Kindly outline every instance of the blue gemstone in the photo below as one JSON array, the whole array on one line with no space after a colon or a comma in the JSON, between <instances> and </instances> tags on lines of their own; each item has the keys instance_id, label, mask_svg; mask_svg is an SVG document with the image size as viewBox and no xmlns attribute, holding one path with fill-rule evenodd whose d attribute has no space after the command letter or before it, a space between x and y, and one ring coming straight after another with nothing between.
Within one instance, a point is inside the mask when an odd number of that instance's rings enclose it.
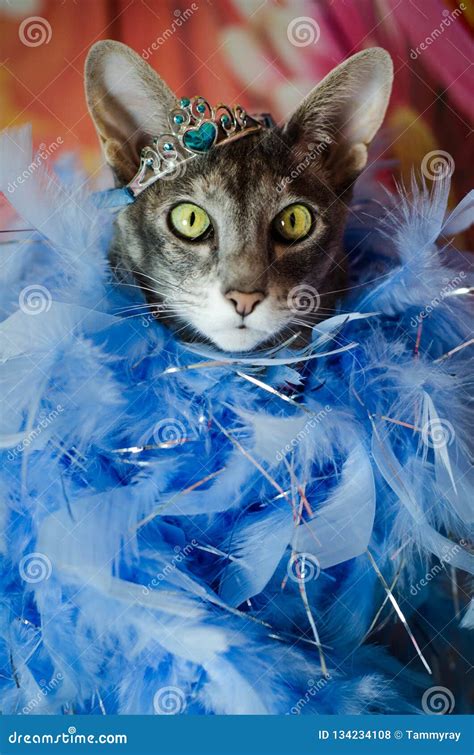
<instances>
[{"instance_id":1,"label":"blue gemstone","mask_svg":"<svg viewBox=\"0 0 474 755\"><path fill-rule=\"evenodd\" d=\"M189 106L190 102L190 99L185 97L180 99L180 106L184 108L185 107Z\"/></svg>"},{"instance_id":2,"label":"blue gemstone","mask_svg":"<svg viewBox=\"0 0 474 755\"><path fill-rule=\"evenodd\" d=\"M173 150L173 145L170 143L168 142L163 145L163 149L166 151L170 151Z\"/></svg>"},{"instance_id":3,"label":"blue gemstone","mask_svg":"<svg viewBox=\"0 0 474 755\"><path fill-rule=\"evenodd\" d=\"M206 106L202 103L201 103L197 105L197 111L201 113L204 113L206 110Z\"/></svg>"},{"instance_id":4,"label":"blue gemstone","mask_svg":"<svg viewBox=\"0 0 474 755\"><path fill-rule=\"evenodd\" d=\"M230 120L229 116L224 114L221 118L221 122L224 124L229 122Z\"/></svg>"},{"instance_id":5,"label":"blue gemstone","mask_svg":"<svg viewBox=\"0 0 474 755\"><path fill-rule=\"evenodd\" d=\"M208 151L214 144L216 140L218 131L215 123L211 122L204 122L199 128L190 129L183 134L183 143L185 147L192 151L200 153Z\"/></svg>"},{"instance_id":6,"label":"blue gemstone","mask_svg":"<svg viewBox=\"0 0 474 755\"><path fill-rule=\"evenodd\" d=\"M181 124L184 122L184 118L182 115L176 114L173 119L175 123L180 124Z\"/></svg>"}]
</instances>

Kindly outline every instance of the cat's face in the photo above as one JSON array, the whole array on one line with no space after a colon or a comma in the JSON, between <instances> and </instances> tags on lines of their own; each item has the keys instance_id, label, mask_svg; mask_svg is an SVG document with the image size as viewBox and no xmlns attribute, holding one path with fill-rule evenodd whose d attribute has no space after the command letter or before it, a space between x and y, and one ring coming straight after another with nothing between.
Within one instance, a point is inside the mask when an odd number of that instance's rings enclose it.
<instances>
[{"instance_id":1,"label":"cat's face","mask_svg":"<svg viewBox=\"0 0 474 755\"><path fill-rule=\"evenodd\" d=\"M280 130L264 135L248 136L192 161L179 178L154 184L120 215L114 250L116 264L133 272L142 284L150 305L161 303L159 310L172 326L183 329L183 336L207 338L223 350L247 351L280 335L284 337L298 331L306 332L322 313L328 313L333 301L332 291L338 289L343 269L340 241L346 213L345 203L335 197L322 162L316 157L300 177L279 190L295 166L295 158Z\"/></svg>"},{"instance_id":2,"label":"cat's face","mask_svg":"<svg viewBox=\"0 0 474 755\"><path fill-rule=\"evenodd\" d=\"M337 290L342 287L344 268L341 241L351 186L366 161L366 146L381 123L389 91L386 53L369 50L356 67L343 64L341 81L319 85L285 126L258 132L221 146L186 163L172 178L157 181L119 214L111 259L120 276L131 275L142 288L152 310L186 338L207 340L227 351L247 351L298 332L310 333L310 326L330 313ZM145 134L166 132L166 114L174 104L174 97L157 76L141 69L147 64L120 44L105 42L94 47L88 62L88 99L109 161L122 181L130 180L137 168L139 147L151 140ZM367 104L354 126L348 102L339 116L329 119L324 107L332 109L348 86L367 84L368 68L375 93L367 87ZM155 130L145 123L152 100L163 104L162 124L158 115ZM125 105L130 122L125 142L118 123L123 123ZM138 140L129 135L135 121ZM126 98L127 81L133 96Z\"/></svg>"}]
</instances>

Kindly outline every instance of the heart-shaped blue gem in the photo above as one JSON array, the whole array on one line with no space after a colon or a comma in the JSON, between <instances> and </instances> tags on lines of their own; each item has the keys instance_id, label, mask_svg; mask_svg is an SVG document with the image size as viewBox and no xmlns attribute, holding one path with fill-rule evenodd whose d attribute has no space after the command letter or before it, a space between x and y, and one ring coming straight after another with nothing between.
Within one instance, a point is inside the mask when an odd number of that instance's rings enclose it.
<instances>
[{"instance_id":1,"label":"heart-shaped blue gem","mask_svg":"<svg viewBox=\"0 0 474 755\"><path fill-rule=\"evenodd\" d=\"M199 127L188 129L183 136L183 143L186 148L192 151L200 153L208 151L214 144L217 138L218 130L216 125L212 122L204 122Z\"/></svg>"}]
</instances>

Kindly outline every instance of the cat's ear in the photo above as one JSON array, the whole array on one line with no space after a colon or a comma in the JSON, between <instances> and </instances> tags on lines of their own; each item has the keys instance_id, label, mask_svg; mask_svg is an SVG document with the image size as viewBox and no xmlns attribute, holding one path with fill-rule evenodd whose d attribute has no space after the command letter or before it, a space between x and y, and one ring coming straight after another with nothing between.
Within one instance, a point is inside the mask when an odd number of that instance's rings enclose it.
<instances>
[{"instance_id":1,"label":"cat's ear","mask_svg":"<svg viewBox=\"0 0 474 755\"><path fill-rule=\"evenodd\" d=\"M153 137L169 130L168 112L176 105L176 97L156 73L140 56L127 46L116 41L104 40L93 45L88 54L85 67L85 87L87 103L101 141L106 160L121 181L129 182L138 169L141 149Z\"/></svg>"},{"instance_id":2,"label":"cat's ear","mask_svg":"<svg viewBox=\"0 0 474 755\"><path fill-rule=\"evenodd\" d=\"M308 153L318 145L322 146L319 153L329 167L335 186L343 186L356 178L367 162L367 148L381 125L389 102L393 79L393 65L389 54L383 48L371 48L354 55L331 72L309 94L289 119L284 129L292 145L297 147L299 154Z\"/></svg>"}]
</instances>

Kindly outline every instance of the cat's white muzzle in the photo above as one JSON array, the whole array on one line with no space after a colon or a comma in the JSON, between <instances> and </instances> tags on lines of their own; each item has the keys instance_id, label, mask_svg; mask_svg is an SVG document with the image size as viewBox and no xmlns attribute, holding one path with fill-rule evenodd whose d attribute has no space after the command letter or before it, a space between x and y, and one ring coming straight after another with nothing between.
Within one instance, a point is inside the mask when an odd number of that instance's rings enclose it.
<instances>
[{"instance_id":1,"label":"cat's white muzzle","mask_svg":"<svg viewBox=\"0 0 474 755\"><path fill-rule=\"evenodd\" d=\"M244 351L245 352L253 349L269 337L268 333L247 327L245 328L232 328L210 331L204 335L212 340L215 345L222 350L236 352Z\"/></svg>"},{"instance_id":2,"label":"cat's white muzzle","mask_svg":"<svg viewBox=\"0 0 474 755\"><path fill-rule=\"evenodd\" d=\"M244 318L237 314L232 303L223 295L217 283L206 288L203 304L199 309L188 310L187 318L190 324L204 336L209 339L220 349L226 351L250 351L277 333L283 325L281 314L272 305L271 297L268 297L257 306L254 311Z\"/></svg>"}]
</instances>

